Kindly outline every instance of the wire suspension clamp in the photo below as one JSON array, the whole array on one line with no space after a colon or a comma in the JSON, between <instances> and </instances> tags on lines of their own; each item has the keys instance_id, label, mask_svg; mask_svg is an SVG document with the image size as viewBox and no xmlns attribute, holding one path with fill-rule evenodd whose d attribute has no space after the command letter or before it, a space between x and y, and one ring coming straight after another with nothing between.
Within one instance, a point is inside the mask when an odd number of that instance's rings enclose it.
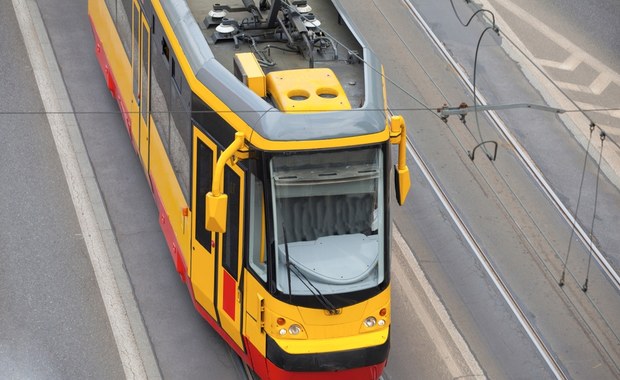
<instances>
[{"instance_id":1,"label":"wire suspension clamp","mask_svg":"<svg viewBox=\"0 0 620 380\"><path fill-rule=\"evenodd\" d=\"M513 109L532 109L559 114L565 113L566 110L542 105L527 103L506 104L494 105L485 105L469 106L465 103L461 103L458 107L449 107L446 105L436 110L441 118L445 123L450 115L466 115L470 112Z\"/></svg>"},{"instance_id":2,"label":"wire suspension clamp","mask_svg":"<svg viewBox=\"0 0 620 380\"><path fill-rule=\"evenodd\" d=\"M494 161L495 161L497 154L498 147L498 143L495 141L491 140L487 140L480 143L475 147L474 148L472 152L468 151L467 153L469 157L472 161L474 161L476 149L485 144L490 143L494 145L494 152L492 156L485 152L486 155L489 160Z\"/></svg>"}]
</instances>

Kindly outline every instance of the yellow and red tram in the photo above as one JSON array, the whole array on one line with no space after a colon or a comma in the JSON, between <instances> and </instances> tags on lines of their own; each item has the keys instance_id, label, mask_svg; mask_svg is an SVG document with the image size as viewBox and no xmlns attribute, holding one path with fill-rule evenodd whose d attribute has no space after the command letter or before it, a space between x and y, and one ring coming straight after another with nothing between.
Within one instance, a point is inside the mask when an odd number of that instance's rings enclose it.
<instances>
[{"instance_id":1,"label":"yellow and red tram","mask_svg":"<svg viewBox=\"0 0 620 380\"><path fill-rule=\"evenodd\" d=\"M187 285L196 309L262 379L376 379L381 375L389 352L390 316L390 232L389 199L392 143L399 145L395 174L397 201L403 203L409 189L409 174L405 161L405 125L402 117L387 114L382 68L337 0L294 1L280 0L243 0L243 5L231 6L206 0L89 0L89 15L95 39L96 53L108 87L119 105L130 139L141 161L159 210L159 219L177 271Z\"/></svg>"}]
</instances>

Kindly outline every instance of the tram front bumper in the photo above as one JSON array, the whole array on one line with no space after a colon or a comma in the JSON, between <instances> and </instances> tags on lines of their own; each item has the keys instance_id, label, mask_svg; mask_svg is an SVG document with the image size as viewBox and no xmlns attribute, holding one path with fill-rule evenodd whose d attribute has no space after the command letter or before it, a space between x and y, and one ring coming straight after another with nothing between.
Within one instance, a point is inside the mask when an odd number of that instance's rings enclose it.
<instances>
[{"instance_id":1,"label":"tram front bumper","mask_svg":"<svg viewBox=\"0 0 620 380\"><path fill-rule=\"evenodd\" d=\"M316 341L276 339L267 335L266 354L269 361L278 367L286 371L297 372L313 372L340 371L355 368L372 366L385 363L389 353L390 346L389 329L363 334L354 337L314 340ZM322 351L326 349L332 349L335 347L344 347L340 341L346 339L348 348L333 351ZM364 346L372 341L381 343L377 345ZM311 350L312 346L317 348L322 345L323 350Z\"/></svg>"}]
</instances>

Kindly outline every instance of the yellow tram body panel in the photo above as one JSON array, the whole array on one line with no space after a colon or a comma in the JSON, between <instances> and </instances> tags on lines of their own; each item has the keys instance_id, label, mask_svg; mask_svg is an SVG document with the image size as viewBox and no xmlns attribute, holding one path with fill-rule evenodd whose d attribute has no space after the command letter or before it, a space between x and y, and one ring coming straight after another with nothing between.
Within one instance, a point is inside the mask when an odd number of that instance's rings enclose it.
<instances>
[{"instance_id":1,"label":"yellow tram body panel","mask_svg":"<svg viewBox=\"0 0 620 380\"><path fill-rule=\"evenodd\" d=\"M270 336L284 349L291 354L320 353L351 350L357 348L375 346L385 343L388 338L391 321L390 295L391 287L389 286L382 292L366 301L340 309L338 315L331 315L325 310L301 307L285 303L272 297L256 279L246 269L246 277L245 292L248 296L245 301L246 316L244 326L244 333L256 346L264 356L266 333ZM289 328L293 324L301 325L302 329L298 335L293 336L289 334L282 336L280 330ZM371 316L384 321L382 326L377 325L370 328L364 325L364 320ZM283 324L278 324L278 319L284 320ZM380 314L382 309L386 311L384 315Z\"/></svg>"},{"instance_id":2,"label":"yellow tram body panel","mask_svg":"<svg viewBox=\"0 0 620 380\"><path fill-rule=\"evenodd\" d=\"M116 100L128 105L131 121L131 138L143 164L148 163L149 176L156 191L167 218L163 223L168 223L174 232L177 242L174 248L182 255L185 263L190 263L189 253L191 213L183 195L180 186L176 180L172 166L163 147L162 140L155 126L153 118L149 116L150 129L147 142L150 151L143 152L138 146L140 137L136 125L147 124L140 113L133 109L137 101L132 92L131 66L117 32L114 34L115 26L103 1L89 1L89 13L94 24L99 24L96 28L97 32L104 31L99 36L104 45L110 47L105 51L110 67L110 71L115 77L119 93Z\"/></svg>"}]
</instances>

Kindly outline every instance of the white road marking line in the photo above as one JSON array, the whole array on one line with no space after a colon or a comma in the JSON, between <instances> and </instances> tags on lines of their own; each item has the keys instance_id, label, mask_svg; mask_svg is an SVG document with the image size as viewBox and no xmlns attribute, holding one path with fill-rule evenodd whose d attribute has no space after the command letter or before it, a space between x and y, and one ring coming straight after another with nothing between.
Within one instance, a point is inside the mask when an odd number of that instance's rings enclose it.
<instances>
[{"instance_id":1,"label":"white road marking line","mask_svg":"<svg viewBox=\"0 0 620 380\"><path fill-rule=\"evenodd\" d=\"M594 80L590 85L589 87L594 94L599 95L612 83L612 79L607 72L601 72Z\"/></svg>"},{"instance_id":2,"label":"white road marking line","mask_svg":"<svg viewBox=\"0 0 620 380\"><path fill-rule=\"evenodd\" d=\"M536 60L540 65L549 67L568 71L572 71L576 69L583 61L583 60L575 54L571 54L565 61L561 62L554 61L550 60L537 58Z\"/></svg>"},{"instance_id":3,"label":"white road marking line","mask_svg":"<svg viewBox=\"0 0 620 380\"><path fill-rule=\"evenodd\" d=\"M492 11L495 15L496 22L501 28L502 33L512 40L516 47L506 41L501 44L507 55L521 65L521 69L528 80L540 93L545 101L551 106L564 109L574 109L574 105L537 70L524 56L535 57L532 53L511 28L502 16L503 12L499 13L490 2L494 0L478 0L484 8ZM574 112L574 113L558 115L566 127L573 135L585 151L589 138L589 120L582 114ZM620 156L611 153L608 149L603 155L603 161L602 170L614 185L620 187ZM599 147L594 147L591 152L593 158L597 156ZM571 53L580 58L587 58L577 52ZM611 129L607 129L608 133L613 133ZM557 200L554 193L552 199ZM598 104L595 108L602 108ZM613 279L618 277L612 274ZM608 267L607 263L602 266ZM586 63L591 66L591 62ZM561 209L565 208L562 204ZM616 76L620 77L616 72Z\"/></svg>"},{"instance_id":4,"label":"white road marking line","mask_svg":"<svg viewBox=\"0 0 620 380\"><path fill-rule=\"evenodd\" d=\"M603 73L609 76L610 80L620 85L620 75L600 61L583 50L562 35L552 29L532 15L508 0L493 0L519 18L524 22L540 32L559 46L571 54L572 59L579 59L586 63L600 73Z\"/></svg>"},{"instance_id":5,"label":"white road marking line","mask_svg":"<svg viewBox=\"0 0 620 380\"><path fill-rule=\"evenodd\" d=\"M580 85L572 83L556 80L554 81L556 85L564 90L567 90L575 92L590 93L591 95L592 91L589 86ZM595 108L599 108L598 106Z\"/></svg>"},{"instance_id":6,"label":"white road marking line","mask_svg":"<svg viewBox=\"0 0 620 380\"><path fill-rule=\"evenodd\" d=\"M453 378L485 379L484 373L462 336L453 323L447 311L427 279L415 257L397 227L393 225L393 238L399 249L395 251L407 264L414 274L418 283L419 283L439 320L435 319L424 307L416 307L423 304L407 278L402 268L393 262L392 269L399 284L404 287L404 292L413 308L418 315ZM449 347L449 343L445 339L445 334L441 334L438 326L439 322L448 333L449 337L467 365L469 373L464 373Z\"/></svg>"},{"instance_id":7,"label":"white road marking line","mask_svg":"<svg viewBox=\"0 0 620 380\"><path fill-rule=\"evenodd\" d=\"M61 111L51 77L49 65L57 63L48 61L55 58L47 56L44 52L43 44L50 44L47 35L41 36L41 30L45 30L44 25L35 25L29 7L38 7L33 0L12 0L13 5L23 37L51 130L60 159L83 236L89 255L122 363L125 375L129 379L147 379L146 371L128 318L127 311L114 275L112 267L87 189L87 185L81 171L63 114L53 113Z\"/></svg>"},{"instance_id":8,"label":"white road marking line","mask_svg":"<svg viewBox=\"0 0 620 380\"><path fill-rule=\"evenodd\" d=\"M605 73L601 73L588 85L580 85L572 83L555 80L555 82L560 88L576 92L580 92L588 94L601 95L612 82L610 77ZM594 108L600 108L598 106Z\"/></svg>"}]
</instances>

